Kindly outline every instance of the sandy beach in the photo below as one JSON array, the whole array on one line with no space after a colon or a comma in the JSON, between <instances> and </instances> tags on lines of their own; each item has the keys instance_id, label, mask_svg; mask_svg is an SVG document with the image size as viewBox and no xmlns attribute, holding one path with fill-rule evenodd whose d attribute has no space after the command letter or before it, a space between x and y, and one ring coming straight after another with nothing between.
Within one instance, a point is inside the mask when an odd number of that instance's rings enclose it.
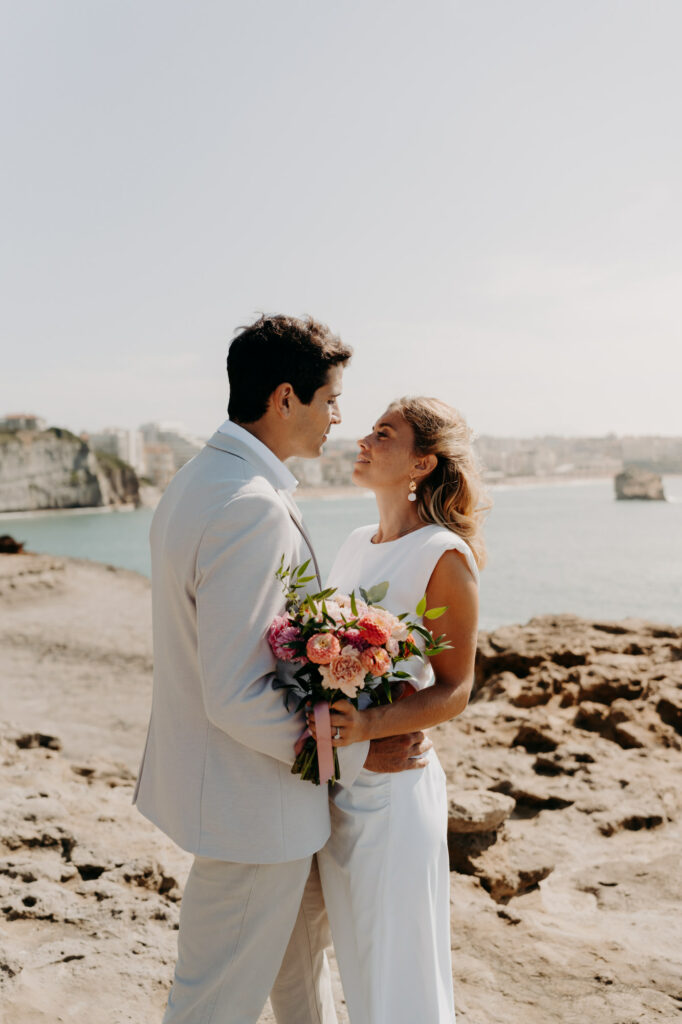
<instances>
[{"instance_id":1,"label":"sandy beach","mask_svg":"<svg viewBox=\"0 0 682 1024\"><path fill-rule=\"evenodd\" d=\"M682 833L682 629L643 622L597 623L560 615L480 636L476 696L462 717L433 731L449 781L453 975L459 1024L585 1024L671 1024L682 1016L682 936L679 852ZM161 1019L174 963L179 903L190 859L136 812L130 800L150 706L152 665L149 582L140 575L91 563L39 555L0 556L0 764L0 996L4 1024L92 1021L96 1024L150 1024ZM339 1021L348 1022L335 970ZM274 1020L267 1006L260 1022Z\"/></svg>"}]
</instances>

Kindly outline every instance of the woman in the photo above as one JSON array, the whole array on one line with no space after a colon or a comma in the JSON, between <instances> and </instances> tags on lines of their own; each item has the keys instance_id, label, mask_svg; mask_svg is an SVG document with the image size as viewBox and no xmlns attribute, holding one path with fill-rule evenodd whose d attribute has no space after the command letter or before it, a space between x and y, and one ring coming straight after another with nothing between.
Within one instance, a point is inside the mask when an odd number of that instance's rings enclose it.
<instances>
[{"instance_id":1,"label":"woman","mask_svg":"<svg viewBox=\"0 0 682 1024\"><path fill-rule=\"evenodd\" d=\"M415 691L395 704L358 711L346 700L334 704L331 717L335 746L426 729L460 714L466 706L472 684L477 635L478 569L483 563L481 487L472 452L470 432L460 415L445 403L429 398L403 398L393 403L361 442L352 481L375 492L380 516L379 524L355 530L341 547L328 582L345 593L386 580L391 584L383 605L394 613L413 612L425 593L428 608L447 606L434 632L446 634L451 647L425 664L416 658L401 666L412 674ZM434 750L415 762L415 770L383 775L363 769L352 788L335 787L332 797L332 836L317 857L351 1024L452 1024L455 1018L451 971L446 779Z\"/></svg>"}]
</instances>

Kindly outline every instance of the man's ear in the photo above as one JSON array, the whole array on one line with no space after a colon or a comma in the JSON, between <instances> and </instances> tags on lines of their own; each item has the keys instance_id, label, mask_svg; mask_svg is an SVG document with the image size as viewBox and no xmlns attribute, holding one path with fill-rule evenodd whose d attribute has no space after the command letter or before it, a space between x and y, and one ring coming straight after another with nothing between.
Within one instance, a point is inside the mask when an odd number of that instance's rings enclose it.
<instances>
[{"instance_id":1,"label":"man's ear","mask_svg":"<svg viewBox=\"0 0 682 1024\"><path fill-rule=\"evenodd\" d=\"M290 418L292 407L292 399L294 395L294 391L292 385L284 381L275 389L270 397L271 408L283 419Z\"/></svg>"}]
</instances>

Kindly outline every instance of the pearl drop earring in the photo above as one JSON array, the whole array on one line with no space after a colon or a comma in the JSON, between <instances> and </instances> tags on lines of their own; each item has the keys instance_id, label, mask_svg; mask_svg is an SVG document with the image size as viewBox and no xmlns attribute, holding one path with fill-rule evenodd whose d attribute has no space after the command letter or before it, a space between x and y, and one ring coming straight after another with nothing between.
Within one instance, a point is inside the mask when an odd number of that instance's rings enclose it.
<instances>
[{"instance_id":1,"label":"pearl drop earring","mask_svg":"<svg viewBox=\"0 0 682 1024\"><path fill-rule=\"evenodd\" d=\"M410 479L409 487L408 500L412 502L417 501L416 492L417 486L414 480Z\"/></svg>"}]
</instances>

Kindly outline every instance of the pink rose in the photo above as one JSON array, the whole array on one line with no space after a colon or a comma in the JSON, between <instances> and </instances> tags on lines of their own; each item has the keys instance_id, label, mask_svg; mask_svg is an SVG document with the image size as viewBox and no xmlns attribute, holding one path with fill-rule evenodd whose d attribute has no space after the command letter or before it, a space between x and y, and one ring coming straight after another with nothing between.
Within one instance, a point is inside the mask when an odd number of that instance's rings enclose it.
<instances>
[{"instance_id":1,"label":"pink rose","mask_svg":"<svg viewBox=\"0 0 682 1024\"><path fill-rule=\"evenodd\" d=\"M302 631L296 626L291 624L287 616L277 616L273 621L268 632L268 640L275 657L280 660L290 662L295 662L303 660L289 644L300 639Z\"/></svg>"},{"instance_id":2,"label":"pink rose","mask_svg":"<svg viewBox=\"0 0 682 1024\"><path fill-rule=\"evenodd\" d=\"M339 641L333 633L329 632L327 633L319 633L310 637L306 645L306 652L310 661L319 665L325 665L330 663L340 652L340 646Z\"/></svg>"}]
</instances>

